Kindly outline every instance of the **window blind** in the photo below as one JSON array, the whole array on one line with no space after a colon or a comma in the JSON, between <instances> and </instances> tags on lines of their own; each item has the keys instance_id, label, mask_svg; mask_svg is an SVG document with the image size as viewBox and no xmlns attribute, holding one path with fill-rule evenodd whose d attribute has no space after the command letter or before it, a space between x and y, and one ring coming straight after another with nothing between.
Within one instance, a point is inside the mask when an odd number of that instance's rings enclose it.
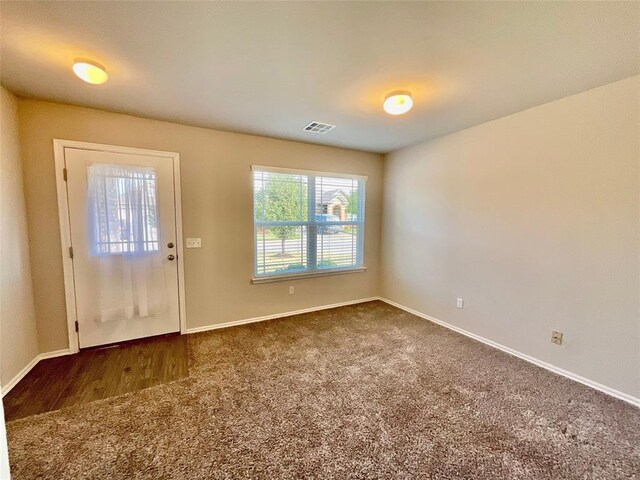
<instances>
[{"instance_id":1,"label":"window blind","mask_svg":"<svg viewBox=\"0 0 640 480\"><path fill-rule=\"evenodd\" d=\"M254 198L255 277L271 277L309 273L316 273L357 269L363 267L364 214L366 177L253 166Z\"/></svg>"},{"instance_id":2,"label":"window blind","mask_svg":"<svg viewBox=\"0 0 640 480\"><path fill-rule=\"evenodd\" d=\"M88 221L91 237L91 255L139 254L159 251L158 232L158 219L155 169L149 167L105 164L93 164L88 166Z\"/></svg>"}]
</instances>

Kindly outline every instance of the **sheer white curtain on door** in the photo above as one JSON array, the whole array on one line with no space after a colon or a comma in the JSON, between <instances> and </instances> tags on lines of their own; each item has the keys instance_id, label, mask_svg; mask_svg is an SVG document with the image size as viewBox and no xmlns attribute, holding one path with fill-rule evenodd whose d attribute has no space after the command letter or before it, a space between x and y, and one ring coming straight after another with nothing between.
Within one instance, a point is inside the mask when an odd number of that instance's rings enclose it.
<instances>
[{"instance_id":1,"label":"sheer white curtain on door","mask_svg":"<svg viewBox=\"0 0 640 480\"><path fill-rule=\"evenodd\" d=\"M160 244L156 173L155 168L112 164L93 164L88 167L88 217L90 252L95 268L94 296L97 300L95 318L99 323L121 319L148 318L167 310L166 289Z\"/></svg>"}]
</instances>

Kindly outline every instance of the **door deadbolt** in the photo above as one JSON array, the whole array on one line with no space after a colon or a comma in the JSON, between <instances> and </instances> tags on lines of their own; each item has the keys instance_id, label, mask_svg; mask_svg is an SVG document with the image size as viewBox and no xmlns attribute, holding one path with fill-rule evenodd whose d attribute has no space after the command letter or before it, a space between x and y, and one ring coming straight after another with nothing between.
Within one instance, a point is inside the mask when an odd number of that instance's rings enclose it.
<instances>
[{"instance_id":1,"label":"door deadbolt","mask_svg":"<svg viewBox=\"0 0 640 480\"><path fill-rule=\"evenodd\" d=\"M167 245L168 248L174 248L174 244L173 242L169 242Z\"/></svg>"}]
</instances>

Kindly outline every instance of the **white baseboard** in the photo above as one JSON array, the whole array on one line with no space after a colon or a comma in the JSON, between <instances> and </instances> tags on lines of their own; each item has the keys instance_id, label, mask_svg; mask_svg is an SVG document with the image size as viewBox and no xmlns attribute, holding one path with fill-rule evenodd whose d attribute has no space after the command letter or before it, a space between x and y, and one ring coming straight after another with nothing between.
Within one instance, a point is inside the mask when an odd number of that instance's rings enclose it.
<instances>
[{"instance_id":1,"label":"white baseboard","mask_svg":"<svg viewBox=\"0 0 640 480\"><path fill-rule=\"evenodd\" d=\"M230 327L280 318L334 308L361 303L378 300L380 300L379 296L360 299L332 304L319 306L293 311L286 312L251 318L210 325L206 326L187 329L187 334L197 333L201 332Z\"/></svg>"},{"instance_id":2,"label":"white baseboard","mask_svg":"<svg viewBox=\"0 0 640 480\"><path fill-rule=\"evenodd\" d=\"M640 399L630 395L576 374L533 357L480 336L448 323L382 297L377 298L384 302L417 316L433 322L444 327L495 348L522 359L535 365L580 383L631 404L640 408Z\"/></svg>"},{"instance_id":3,"label":"white baseboard","mask_svg":"<svg viewBox=\"0 0 640 480\"><path fill-rule=\"evenodd\" d=\"M38 355L38 360L40 360L59 357L62 356L70 355L71 353L72 352L68 349L60 349L62 350L58 350L45 353Z\"/></svg>"},{"instance_id":4,"label":"white baseboard","mask_svg":"<svg viewBox=\"0 0 640 480\"><path fill-rule=\"evenodd\" d=\"M39 361L39 355L37 355L5 385L2 386L2 395L3 397L23 378L31 371Z\"/></svg>"},{"instance_id":5,"label":"white baseboard","mask_svg":"<svg viewBox=\"0 0 640 480\"><path fill-rule=\"evenodd\" d=\"M7 394L37 365L39 361L46 359L53 358L70 354L70 351L67 349L60 350L39 354L35 357L15 376L5 385L1 387L2 398Z\"/></svg>"}]
</instances>

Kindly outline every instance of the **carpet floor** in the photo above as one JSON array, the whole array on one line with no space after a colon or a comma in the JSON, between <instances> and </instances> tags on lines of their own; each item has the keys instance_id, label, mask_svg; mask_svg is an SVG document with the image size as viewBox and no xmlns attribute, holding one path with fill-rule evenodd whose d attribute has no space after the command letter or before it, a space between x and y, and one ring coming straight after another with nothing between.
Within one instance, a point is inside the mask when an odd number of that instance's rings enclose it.
<instances>
[{"instance_id":1,"label":"carpet floor","mask_svg":"<svg viewBox=\"0 0 640 480\"><path fill-rule=\"evenodd\" d=\"M607 479L640 478L640 410L634 407L380 302L372 302L188 336L189 378L132 393L16 420L7 425L13 479L150 479L297 478L566 479Z\"/></svg>"}]
</instances>

